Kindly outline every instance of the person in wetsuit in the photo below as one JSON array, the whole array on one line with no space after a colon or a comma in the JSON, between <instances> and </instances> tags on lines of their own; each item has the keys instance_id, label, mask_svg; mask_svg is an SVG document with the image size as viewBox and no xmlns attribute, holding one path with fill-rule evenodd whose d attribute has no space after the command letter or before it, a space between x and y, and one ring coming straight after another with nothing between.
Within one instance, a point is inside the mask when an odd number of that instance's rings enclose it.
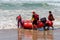
<instances>
[{"instance_id":1,"label":"person in wetsuit","mask_svg":"<svg viewBox=\"0 0 60 40\"><path fill-rule=\"evenodd\" d=\"M51 11L49 11L48 20L50 21L54 21L55 19ZM54 29L53 25L52 28L53 29ZM49 30L49 27L48 28Z\"/></svg>"},{"instance_id":2,"label":"person in wetsuit","mask_svg":"<svg viewBox=\"0 0 60 40\"><path fill-rule=\"evenodd\" d=\"M37 22L39 19L39 15L37 14L33 11L32 14L32 21L33 27L35 24L37 28Z\"/></svg>"},{"instance_id":3,"label":"person in wetsuit","mask_svg":"<svg viewBox=\"0 0 60 40\"><path fill-rule=\"evenodd\" d=\"M22 27L22 20L21 15L18 15L16 18L18 22L17 23L19 29L19 27L20 23Z\"/></svg>"},{"instance_id":4,"label":"person in wetsuit","mask_svg":"<svg viewBox=\"0 0 60 40\"><path fill-rule=\"evenodd\" d=\"M49 11L48 20L50 21L54 21L55 19L51 11Z\"/></svg>"},{"instance_id":5,"label":"person in wetsuit","mask_svg":"<svg viewBox=\"0 0 60 40\"><path fill-rule=\"evenodd\" d=\"M44 28L45 31L47 26L46 25L46 20L47 22L46 17L44 17L39 20L44 24L43 28Z\"/></svg>"}]
</instances>

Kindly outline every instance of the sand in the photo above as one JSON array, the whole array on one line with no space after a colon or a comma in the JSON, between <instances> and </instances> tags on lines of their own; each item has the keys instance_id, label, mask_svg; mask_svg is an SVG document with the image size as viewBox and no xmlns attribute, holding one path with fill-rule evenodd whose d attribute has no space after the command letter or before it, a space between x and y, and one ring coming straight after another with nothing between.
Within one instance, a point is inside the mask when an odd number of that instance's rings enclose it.
<instances>
[{"instance_id":1,"label":"sand","mask_svg":"<svg viewBox=\"0 0 60 40\"><path fill-rule=\"evenodd\" d=\"M0 30L0 40L18 40L18 34L16 29L4 29Z\"/></svg>"}]
</instances>

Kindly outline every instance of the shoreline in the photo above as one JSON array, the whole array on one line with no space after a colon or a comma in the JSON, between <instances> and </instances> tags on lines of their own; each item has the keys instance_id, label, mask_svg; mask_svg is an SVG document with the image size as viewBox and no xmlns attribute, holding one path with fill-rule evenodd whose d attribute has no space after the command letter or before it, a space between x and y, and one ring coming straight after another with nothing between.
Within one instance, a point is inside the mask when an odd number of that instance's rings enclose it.
<instances>
[{"instance_id":1,"label":"shoreline","mask_svg":"<svg viewBox=\"0 0 60 40\"><path fill-rule=\"evenodd\" d=\"M12 28L8 29L10 28L4 28L6 29L3 28L1 29L0 30L13 30L11 29L16 30L19 28ZM55 29L60 28L60 25L53 25ZM21 29L21 28L20 27L20 29Z\"/></svg>"}]
</instances>

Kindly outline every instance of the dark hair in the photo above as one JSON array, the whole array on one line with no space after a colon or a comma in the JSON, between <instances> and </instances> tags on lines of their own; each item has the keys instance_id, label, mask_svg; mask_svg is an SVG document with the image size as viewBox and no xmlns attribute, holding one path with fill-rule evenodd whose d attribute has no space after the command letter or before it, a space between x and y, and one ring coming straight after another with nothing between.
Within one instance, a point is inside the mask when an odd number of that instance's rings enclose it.
<instances>
[{"instance_id":1,"label":"dark hair","mask_svg":"<svg viewBox=\"0 0 60 40\"><path fill-rule=\"evenodd\" d=\"M52 13L50 10L49 13Z\"/></svg>"}]
</instances>

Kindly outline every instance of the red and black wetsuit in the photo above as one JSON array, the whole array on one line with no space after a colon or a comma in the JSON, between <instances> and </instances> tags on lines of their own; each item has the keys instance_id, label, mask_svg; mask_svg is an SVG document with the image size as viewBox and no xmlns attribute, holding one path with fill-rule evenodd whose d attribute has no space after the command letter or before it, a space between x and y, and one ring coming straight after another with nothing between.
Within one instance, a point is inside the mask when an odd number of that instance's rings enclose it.
<instances>
[{"instance_id":1,"label":"red and black wetsuit","mask_svg":"<svg viewBox=\"0 0 60 40\"><path fill-rule=\"evenodd\" d=\"M19 16L17 16L18 24L18 29L19 27L20 23L22 27L22 22L20 14Z\"/></svg>"},{"instance_id":2,"label":"red and black wetsuit","mask_svg":"<svg viewBox=\"0 0 60 40\"><path fill-rule=\"evenodd\" d=\"M34 18L34 19L32 23L34 26L34 24L37 25L37 21L39 20L39 15L35 14L31 16Z\"/></svg>"},{"instance_id":3,"label":"red and black wetsuit","mask_svg":"<svg viewBox=\"0 0 60 40\"><path fill-rule=\"evenodd\" d=\"M50 21L54 21L56 19L53 17L53 13L52 15L50 10L49 14L50 13L48 17L49 22ZM53 25L52 24L52 29L54 29ZM49 25L48 24L48 26L49 26ZM49 30L49 27L48 28Z\"/></svg>"},{"instance_id":4,"label":"red and black wetsuit","mask_svg":"<svg viewBox=\"0 0 60 40\"><path fill-rule=\"evenodd\" d=\"M55 20L52 14L49 14L48 19L50 21L54 21Z\"/></svg>"}]
</instances>

